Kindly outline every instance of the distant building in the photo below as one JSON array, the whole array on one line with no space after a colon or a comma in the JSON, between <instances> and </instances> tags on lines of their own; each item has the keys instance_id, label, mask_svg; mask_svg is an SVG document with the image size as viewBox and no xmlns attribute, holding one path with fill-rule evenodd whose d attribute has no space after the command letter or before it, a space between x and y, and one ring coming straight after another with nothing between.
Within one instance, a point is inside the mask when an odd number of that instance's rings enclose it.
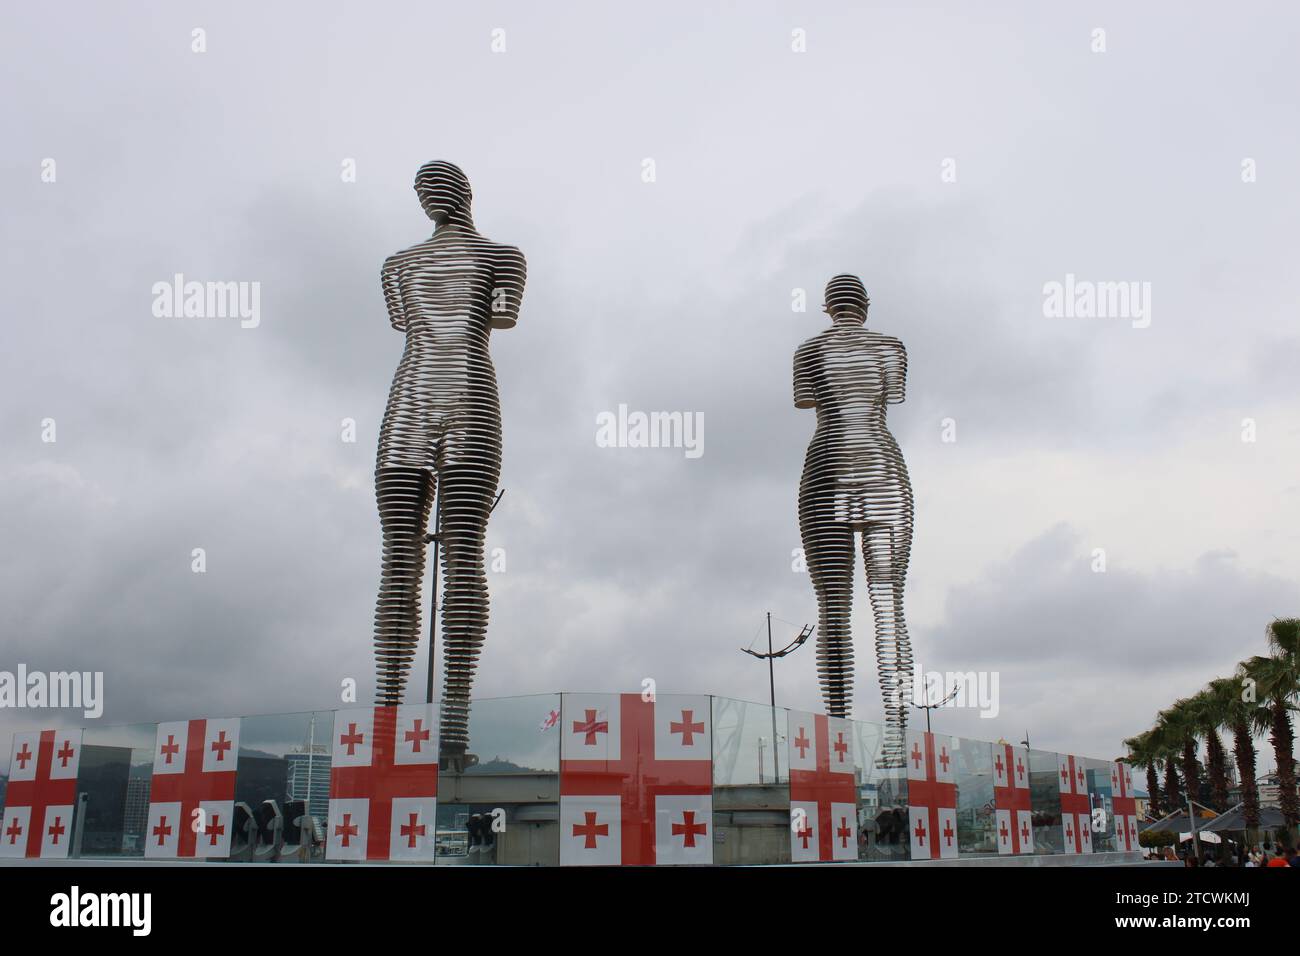
<instances>
[{"instance_id":1,"label":"distant building","mask_svg":"<svg viewBox=\"0 0 1300 956\"><path fill-rule=\"evenodd\" d=\"M239 754L234 801L244 803L251 808L256 808L271 799L281 806L287 801L288 762L286 758L271 754L241 747Z\"/></svg>"},{"instance_id":2,"label":"distant building","mask_svg":"<svg viewBox=\"0 0 1300 956\"><path fill-rule=\"evenodd\" d=\"M131 768L132 748L126 747L85 744L80 753L76 788L79 796L85 796L84 815L79 824L82 853L86 855L118 855L124 851L123 827Z\"/></svg>"},{"instance_id":3,"label":"distant building","mask_svg":"<svg viewBox=\"0 0 1300 956\"><path fill-rule=\"evenodd\" d=\"M150 773L137 771L149 771L148 764L132 768L132 775L128 778L123 828L124 840L129 841L128 845L134 846L138 844L145 833L147 827L152 779Z\"/></svg>"},{"instance_id":4,"label":"distant building","mask_svg":"<svg viewBox=\"0 0 1300 956\"><path fill-rule=\"evenodd\" d=\"M859 809L874 818L880 807L880 799L879 788L874 784L861 784L859 791Z\"/></svg>"},{"instance_id":5,"label":"distant building","mask_svg":"<svg viewBox=\"0 0 1300 956\"><path fill-rule=\"evenodd\" d=\"M331 765L331 754L319 746L313 751L293 752L286 754L284 758L287 764L287 777L286 789L289 800L306 800L308 814L322 821L328 819L328 807Z\"/></svg>"},{"instance_id":6,"label":"distant building","mask_svg":"<svg viewBox=\"0 0 1300 956\"><path fill-rule=\"evenodd\" d=\"M1277 807L1280 802L1280 790L1277 773L1273 772L1258 778L1257 785L1260 805Z\"/></svg>"}]
</instances>

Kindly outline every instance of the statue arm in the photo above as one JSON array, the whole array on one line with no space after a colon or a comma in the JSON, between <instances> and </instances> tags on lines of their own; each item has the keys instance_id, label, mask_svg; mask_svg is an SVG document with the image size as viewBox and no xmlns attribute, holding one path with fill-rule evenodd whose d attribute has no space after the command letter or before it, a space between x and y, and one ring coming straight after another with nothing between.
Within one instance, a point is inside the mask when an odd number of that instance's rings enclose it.
<instances>
[{"instance_id":1,"label":"statue arm","mask_svg":"<svg viewBox=\"0 0 1300 956\"><path fill-rule=\"evenodd\" d=\"M402 332L406 332L406 319L402 305L398 272L394 259L390 258L385 261L381 273L381 280L384 297L390 322L395 330Z\"/></svg>"},{"instance_id":2,"label":"statue arm","mask_svg":"<svg viewBox=\"0 0 1300 956\"><path fill-rule=\"evenodd\" d=\"M902 343L896 341L893 353L888 364L885 382L885 399L888 404L898 404L905 401L907 368L907 356L905 348Z\"/></svg>"},{"instance_id":3,"label":"statue arm","mask_svg":"<svg viewBox=\"0 0 1300 956\"><path fill-rule=\"evenodd\" d=\"M526 280L526 262L522 253L514 247L502 247L494 271L494 284L491 295L490 324L493 329L509 329L516 325Z\"/></svg>"},{"instance_id":4,"label":"statue arm","mask_svg":"<svg viewBox=\"0 0 1300 956\"><path fill-rule=\"evenodd\" d=\"M804 409L817 407L811 380L811 370L812 354L806 343L796 351L794 359L793 378L794 404L796 408Z\"/></svg>"}]
</instances>

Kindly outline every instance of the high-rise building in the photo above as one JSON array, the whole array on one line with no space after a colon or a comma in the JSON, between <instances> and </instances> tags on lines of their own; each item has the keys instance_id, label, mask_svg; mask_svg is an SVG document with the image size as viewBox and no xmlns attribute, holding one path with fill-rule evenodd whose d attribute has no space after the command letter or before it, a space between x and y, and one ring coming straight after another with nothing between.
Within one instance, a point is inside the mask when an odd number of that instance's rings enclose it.
<instances>
[{"instance_id":1,"label":"high-rise building","mask_svg":"<svg viewBox=\"0 0 1300 956\"><path fill-rule=\"evenodd\" d=\"M134 838L142 838L147 826L152 778L146 765L139 768L133 767L127 785L123 829L124 836Z\"/></svg>"},{"instance_id":2,"label":"high-rise building","mask_svg":"<svg viewBox=\"0 0 1300 956\"><path fill-rule=\"evenodd\" d=\"M288 764L288 777L286 788L289 799L298 799L306 801L308 814L323 822L327 819L330 781L331 755L325 747L317 745L313 748L304 747L301 751L287 753L284 758Z\"/></svg>"}]
</instances>

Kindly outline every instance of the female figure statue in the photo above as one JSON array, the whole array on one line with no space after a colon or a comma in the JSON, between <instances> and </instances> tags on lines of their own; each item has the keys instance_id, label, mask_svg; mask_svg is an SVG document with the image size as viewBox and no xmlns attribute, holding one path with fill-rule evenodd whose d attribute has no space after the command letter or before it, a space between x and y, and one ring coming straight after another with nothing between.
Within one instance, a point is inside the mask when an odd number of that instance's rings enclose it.
<instances>
[{"instance_id":1,"label":"female figure statue","mask_svg":"<svg viewBox=\"0 0 1300 956\"><path fill-rule=\"evenodd\" d=\"M913 499L907 470L900 449L886 426L886 406L905 400L906 352L898 339L865 329L869 300L862 282L853 275L837 275L826 286L825 308L833 324L801 345L794 356L794 401L797 408L816 408L817 426L807 451L799 492L799 520L806 561L819 602L818 670L827 714L847 718L852 701L853 657L851 626L855 534L860 533L867 584L875 625L877 667L887 725L879 765L901 767L912 666L911 649L903 611L904 588L912 535Z\"/></svg>"}]
</instances>

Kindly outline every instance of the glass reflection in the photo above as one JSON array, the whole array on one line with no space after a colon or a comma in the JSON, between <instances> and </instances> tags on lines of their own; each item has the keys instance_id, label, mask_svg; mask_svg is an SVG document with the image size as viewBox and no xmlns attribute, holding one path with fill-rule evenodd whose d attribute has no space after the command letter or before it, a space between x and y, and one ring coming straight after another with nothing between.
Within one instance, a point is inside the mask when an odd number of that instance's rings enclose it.
<instances>
[{"instance_id":1,"label":"glass reflection","mask_svg":"<svg viewBox=\"0 0 1300 956\"><path fill-rule=\"evenodd\" d=\"M236 862L297 863L323 861L332 761L330 738L333 727L333 711L321 711L290 714L250 716L241 720L239 756L235 792L235 813L229 860Z\"/></svg>"},{"instance_id":2,"label":"glass reflection","mask_svg":"<svg viewBox=\"0 0 1300 956\"><path fill-rule=\"evenodd\" d=\"M559 857L560 694L475 700L468 749L474 762L461 774L440 772L436 834L436 864L459 866L509 865L518 866L558 865Z\"/></svg>"},{"instance_id":3,"label":"glass reflection","mask_svg":"<svg viewBox=\"0 0 1300 956\"><path fill-rule=\"evenodd\" d=\"M909 843L907 834L908 818L906 799L906 772L904 768L879 768L876 759L881 753L884 741L884 728L878 724L854 720L855 759L859 772L858 796L859 840L859 860L879 862L905 860L909 854Z\"/></svg>"},{"instance_id":4,"label":"glass reflection","mask_svg":"<svg viewBox=\"0 0 1300 956\"><path fill-rule=\"evenodd\" d=\"M954 737L954 774L957 787L957 814L959 855L997 854L995 831L996 810L993 783L993 745L987 742Z\"/></svg>"},{"instance_id":5,"label":"glass reflection","mask_svg":"<svg viewBox=\"0 0 1300 956\"><path fill-rule=\"evenodd\" d=\"M1035 852L1052 853L1064 853L1058 758L1057 753L1034 750L1030 750L1031 805L1033 814L1033 835Z\"/></svg>"},{"instance_id":6,"label":"glass reflection","mask_svg":"<svg viewBox=\"0 0 1300 956\"><path fill-rule=\"evenodd\" d=\"M1112 782L1113 763L1092 758L1082 758L1085 768L1091 813L1092 842L1093 852L1111 852L1116 849Z\"/></svg>"},{"instance_id":7,"label":"glass reflection","mask_svg":"<svg viewBox=\"0 0 1300 956\"><path fill-rule=\"evenodd\" d=\"M791 857L789 777L786 759L787 713L783 708L719 697L712 698L713 752L714 863L723 864L790 863Z\"/></svg>"},{"instance_id":8,"label":"glass reflection","mask_svg":"<svg viewBox=\"0 0 1300 956\"><path fill-rule=\"evenodd\" d=\"M155 734L155 724L111 726L92 726L83 731L83 748L78 775L78 792L84 814L77 818L78 837L73 850L85 857L122 857L143 856L148 814Z\"/></svg>"}]
</instances>

